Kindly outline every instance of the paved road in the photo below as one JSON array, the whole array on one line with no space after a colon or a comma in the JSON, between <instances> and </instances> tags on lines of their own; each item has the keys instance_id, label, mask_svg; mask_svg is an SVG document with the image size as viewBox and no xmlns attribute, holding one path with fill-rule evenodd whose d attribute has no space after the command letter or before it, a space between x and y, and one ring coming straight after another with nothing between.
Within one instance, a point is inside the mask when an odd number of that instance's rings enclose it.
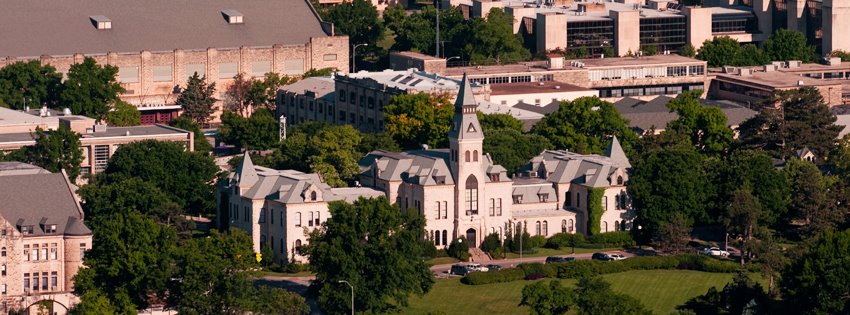
<instances>
[{"instance_id":1,"label":"paved road","mask_svg":"<svg viewBox=\"0 0 850 315\"><path fill-rule=\"evenodd\" d=\"M481 262L482 265L494 264L502 266L504 268L517 267L515 266L521 263L544 263L547 257L525 257L522 259L516 258L512 259L494 260L487 262ZM435 265L430 268L438 277L448 277L448 272L453 264L449 264ZM574 257L579 260L588 260L592 258L592 253L584 253L580 254L560 255L558 257ZM623 251L608 251L604 253L615 254L621 254L627 257L632 257L636 255Z\"/></svg>"}]
</instances>

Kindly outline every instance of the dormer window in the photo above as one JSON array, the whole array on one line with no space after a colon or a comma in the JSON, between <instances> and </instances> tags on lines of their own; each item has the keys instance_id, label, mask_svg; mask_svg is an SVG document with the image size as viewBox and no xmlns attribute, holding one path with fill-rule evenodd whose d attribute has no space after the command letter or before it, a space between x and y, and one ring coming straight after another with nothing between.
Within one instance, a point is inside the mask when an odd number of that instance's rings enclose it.
<instances>
[{"instance_id":1,"label":"dormer window","mask_svg":"<svg viewBox=\"0 0 850 315\"><path fill-rule=\"evenodd\" d=\"M33 233L33 226L29 225L31 226L21 226L20 229L22 234L25 235L32 235Z\"/></svg>"},{"instance_id":2,"label":"dormer window","mask_svg":"<svg viewBox=\"0 0 850 315\"><path fill-rule=\"evenodd\" d=\"M513 195L513 203L516 204L521 204L522 202L522 195Z\"/></svg>"},{"instance_id":3,"label":"dormer window","mask_svg":"<svg viewBox=\"0 0 850 315\"><path fill-rule=\"evenodd\" d=\"M310 194L310 200L313 201L317 201L317 195L316 191L312 191Z\"/></svg>"},{"instance_id":4,"label":"dormer window","mask_svg":"<svg viewBox=\"0 0 850 315\"><path fill-rule=\"evenodd\" d=\"M52 234L52 233L56 233L57 227L57 225L55 224L49 224L44 227L45 233Z\"/></svg>"},{"instance_id":5,"label":"dormer window","mask_svg":"<svg viewBox=\"0 0 850 315\"><path fill-rule=\"evenodd\" d=\"M542 202L547 202L548 200L549 195L548 193L544 193L542 194L538 194L539 201Z\"/></svg>"}]
</instances>

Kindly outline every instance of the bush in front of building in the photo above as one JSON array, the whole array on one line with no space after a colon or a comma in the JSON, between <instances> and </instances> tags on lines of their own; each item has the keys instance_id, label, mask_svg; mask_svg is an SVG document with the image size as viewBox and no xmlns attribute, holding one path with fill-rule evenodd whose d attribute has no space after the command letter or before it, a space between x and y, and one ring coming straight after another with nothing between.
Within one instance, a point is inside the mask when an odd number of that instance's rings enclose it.
<instances>
[{"instance_id":1,"label":"bush in front of building","mask_svg":"<svg viewBox=\"0 0 850 315\"><path fill-rule=\"evenodd\" d=\"M510 268L497 271L481 272L473 272L461 279L462 284L477 285L495 283L508 282L525 279L526 275L525 272L519 268Z\"/></svg>"},{"instance_id":2,"label":"bush in front of building","mask_svg":"<svg viewBox=\"0 0 850 315\"><path fill-rule=\"evenodd\" d=\"M494 258L499 257L500 259L503 255L502 244L499 234L495 233L491 233L485 237L482 243L481 248L484 252L487 252L490 256Z\"/></svg>"},{"instance_id":3,"label":"bush in front of building","mask_svg":"<svg viewBox=\"0 0 850 315\"><path fill-rule=\"evenodd\" d=\"M470 255L469 252L469 245L467 239L462 236L455 239L450 243L447 253L450 257L453 257L461 261L467 261Z\"/></svg>"},{"instance_id":4,"label":"bush in front of building","mask_svg":"<svg viewBox=\"0 0 850 315\"><path fill-rule=\"evenodd\" d=\"M630 232L628 231L618 231L616 232L609 232L592 235L588 239L588 243L597 244L601 245L604 247L625 247L634 246L635 242Z\"/></svg>"},{"instance_id":5,"label":"bush in front of building","mask_svg":"<svg viewBox=\"0 0 850 315\"><path fill-rule=\"evenodd\" d=\"M530 248L534 249L544 247L547 242L547 240L545 236L539 235L534 236L530 237L528 244Z\"/></svg>"},{"instance_id":6,"label":"bush in front of building","mask_svg":"<svg viewBox=\"0 0 850 315\"><path fill-rule=\"evenodd\" d=\"M557 233L548 239L546 243L545 247L555 249L559 249L563 247L576 247L581 244L585 243L585 238L583 234Z\"/></svg>"}]
</instances>

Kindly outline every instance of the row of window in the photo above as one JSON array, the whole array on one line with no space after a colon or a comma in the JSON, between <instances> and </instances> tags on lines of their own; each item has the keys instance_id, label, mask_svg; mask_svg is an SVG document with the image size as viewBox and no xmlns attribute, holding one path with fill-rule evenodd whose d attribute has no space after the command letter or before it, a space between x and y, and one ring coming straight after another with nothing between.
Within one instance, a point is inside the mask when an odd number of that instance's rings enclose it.
<instances>
[{"instance_id":1,"label":"row of window","mask_svg":"<svg viewBox=\"0 0 850 315\"><path fill-rule=\"evenodd\" d=\"M658 95L674 95L679 94L685 91L704 90L704 85L701 83L692 83L690 84L668 85L645 86L639 87L626 87L604 88L599 89L600 95L601 98L620 97Z\"/></svg>"},{"instance_id":2,"label":"row of window","mask_svg":"<svg viewBox=\"0 0 850 315\"><path fill-rule=\"evenodd\" d=\"M446 246L448 243L448 237L447 230L432 230L430 233L435 246ZM441 236L442 233L442 238Z\"/></svg>"},{"instance_id":3,"label":"row of window","mask_svg":"<svg viewBox=\"0 0 850 315\"><path fill-rule=\"evenodd\" d=\"M58 243L51 243L49 247L47 243L43 243L40 247L39 244L23 245L23 254L26 261L53 260L57 260ZM84 255L85 243L81 243L81 247L80 251L81 257ZM6 255L6 247L2 247L0 250L0 254L5 257Z\"/></svg>"},{"instance_id":4,"label":"row of window","mask_svg":"<svg viewBox=\"0 0 850 315\"><path fill-rule=\"evenodd\" d=\"M152 77L152 81L157 82L169 82L173 81L173 65L156 65L151 67ZM138 83L140 75L140 66L123 66L119 68L118 76L121 83ZM222 62L217 64L218 70L218 79L230 79L237 75L240 71L238 62ZM267 73L272 72L272 65L270 60L259 60L251 62L251 71L250 75L253 77L263 77ZM303 59L284 60L284 65L283 74L292 75L298 75L304 73L304 64ZM206 65L202 63L195 63L185 65L186 76L193 76L196 72L199 77L206 76ZM329 54L333 56L332 60L336 60L336 54Z\"/></svg>"},{"instance_id":5,"label":"row of window","mask_svg":"<svg viewBox=\"0 0 850 315\"><path fill-rule=\"evenodd\" d=\"M705 65L686 65L684 66L666 66L635 68L622 68L616 69L594 70L588 72L589 80L594 81L621 80L652 78L660 77L691 76L701 76L705 74Z\"/></svg>"},{"instance_id":6,"label":"row of window","mask_svg":"<svg viewBox=\"0 0 850 315\"><path fill-rule=\"evenodd\" d=\"M29 273L24 273L23 282L24 291L29 293L30 289L33 291L39 291L58 290L58 272L54 271L50 272L49 285L48 284L48 272L41 272L41 276L39 279L39 272ZM6 288L5 284L0 285L0 291L2 294L6 294Z\"/></svg>"}]
</instances>

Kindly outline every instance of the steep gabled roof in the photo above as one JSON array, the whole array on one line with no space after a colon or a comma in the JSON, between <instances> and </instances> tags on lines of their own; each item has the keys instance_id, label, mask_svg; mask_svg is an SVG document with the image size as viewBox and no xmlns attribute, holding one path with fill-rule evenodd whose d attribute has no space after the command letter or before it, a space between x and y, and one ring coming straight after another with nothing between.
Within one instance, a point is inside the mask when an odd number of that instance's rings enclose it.
<instances>
[{"instance_id":1,"label":"steep gabled roof","mask_svg":"<svg viewBox=\"0 0 850 315\"><path fill-rule=\"evenodd\" d=\"M632 167L620 144L616 136L614 136L612 140L609 144L604 153L604 155L610 158L615 163L622 167L628 168Z\"/></svg>"}]
</instances>

